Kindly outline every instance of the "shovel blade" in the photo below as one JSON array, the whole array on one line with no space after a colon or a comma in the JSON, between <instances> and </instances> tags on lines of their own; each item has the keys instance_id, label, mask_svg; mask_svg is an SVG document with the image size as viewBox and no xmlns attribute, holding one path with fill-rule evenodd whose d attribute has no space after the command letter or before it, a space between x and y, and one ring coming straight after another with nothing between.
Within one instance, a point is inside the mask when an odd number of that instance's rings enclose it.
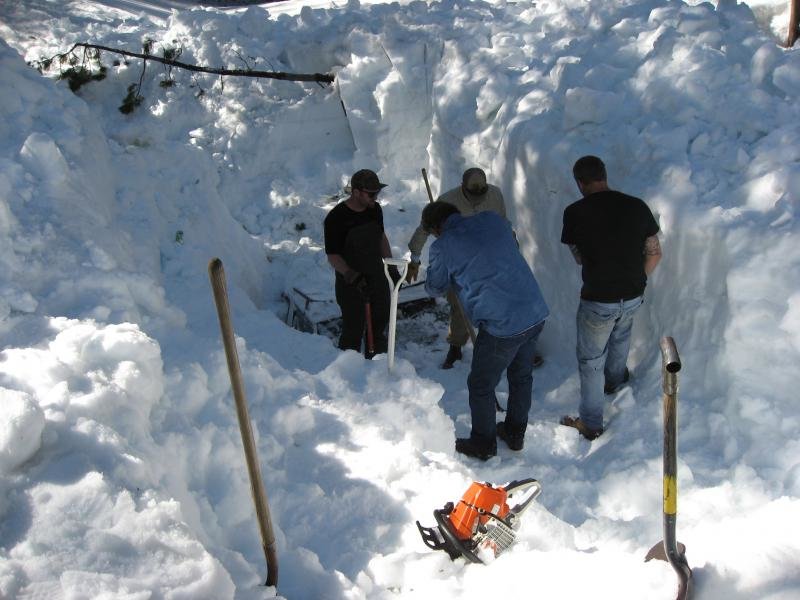
<instances>
[{"instance_id":1,"label":"shovel blade","mask_svg":"<svg viewBox=\"0 0 800 600\"><path fill-rule=\"evenodd\" d=\"M677 556L672 556L672 561L664 548L665 544L661 541L653 546L646 555L645 562L654 559L662 560L670 563L678 576L679 580L679 587L676 600L690 600L693 593L692 572L686 561L685 554L685 545L676 541L676 546Z\"/></svg>"},{"instance_id":2,"label":"shovel blade","mask_svg":"<svg viewBox=\"0 0 800 600\"><path fill-rule=\"evenodd\" d=\"M655 544L648 552L645 558L645 563L653 559L669 562L664 545L663 540ZM678 541L677 548L681 557L685 556L686 546Z\"/></svg>"}]
</instances>

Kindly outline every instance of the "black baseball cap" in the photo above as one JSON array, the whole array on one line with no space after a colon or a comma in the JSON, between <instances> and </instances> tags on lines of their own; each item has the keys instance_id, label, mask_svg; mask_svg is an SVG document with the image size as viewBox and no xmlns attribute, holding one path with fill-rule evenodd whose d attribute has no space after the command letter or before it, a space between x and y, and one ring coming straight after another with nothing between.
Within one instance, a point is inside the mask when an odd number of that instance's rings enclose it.
<instances>
[{"instance_id":1,"label":"black baseball cap","mask_svg":"<svg viewBox=\"0 0 800 600\"><path fill-rule=\"evenodd\" d=\"M485 173L482 169L473 167L465 171L462 178L462 186L464 190L473 195L483 195L488 191L488 187Z\"/></svg>"},{"instance_id":2,"label":"black baseball cap","mask_svg":"<svg viewBox=\"0 0 800 600\"><path fill-rule=\"evenodd\" d=\"M350 183L351 189L357 189L369 191L376 191L388 186L387 184L381 183L377 175L374 171L367 169L362 169L352 175Z\"/></svg>"}]
</instances>

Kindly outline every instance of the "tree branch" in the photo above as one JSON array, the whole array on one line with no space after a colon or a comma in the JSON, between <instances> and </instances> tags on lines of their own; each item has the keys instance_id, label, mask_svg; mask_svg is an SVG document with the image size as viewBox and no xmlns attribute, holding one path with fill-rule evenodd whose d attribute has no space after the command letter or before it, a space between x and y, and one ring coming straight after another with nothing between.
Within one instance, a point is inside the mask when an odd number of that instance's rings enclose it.
<instances>
[{"instance_id":1,"label":"tree branch","mask_svg":"<svg viewBox=\"0 0 800 600\"><path fill-rule=\"evenodd\" d=\"M228 76L237 76L263 78L269 78L281 80L319 82L333 83L335 77L330 74L298 74L292 73L243 69L227 69L199 66L163 58L150 54L145 54L122 50L100 45L85 43L76 43L66 54L73 52L77 47L90 48L142 59L146 61L150 60L191 71Z\"/></svg>"}]
</instances>

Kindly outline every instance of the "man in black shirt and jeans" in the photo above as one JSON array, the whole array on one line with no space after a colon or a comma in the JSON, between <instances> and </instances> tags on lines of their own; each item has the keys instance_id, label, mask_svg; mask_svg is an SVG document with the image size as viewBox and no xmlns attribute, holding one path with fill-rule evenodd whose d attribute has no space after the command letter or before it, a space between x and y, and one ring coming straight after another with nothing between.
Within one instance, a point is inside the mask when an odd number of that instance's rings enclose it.
<instances>
[{"instance_id":1,"label":"man in black shirt and jeans","mask_svg":"<svg viewBox=\"0 0 800 600\"><path fill-rule=\"evenodd\" d=\"M385 331L389 318L390 295L388 283L384 274L382 258L391 256L391 249L385 234L381 207L376 201L378 194L387 185L380 182L377 174L365 168L352 175L350 196L331 210L326 217L324 223L325 250L329 262L335 271L335 295L342 312L342 327L338 348L360 350L365 336L365 303L370 302L375 354L386 352L388 344ZM365 343L365 354L368 359L372 356Z\"/></svg>"},{"instance_id":2,"label":"man in black shirt and jeans","mask_svg":"<svg viewBox=\"0 0 800 600\"><path fill-rule=\"evenodd\" d=\"M581 388L581 397L578 418L565 416L560 424L575 427L586 439L593 440L603 433L604 394L612 394L629 379L629 373L626 364L634 315L642 301L647 279L662 258L658 237L659 227L647 205L640 199L609 189L604 163L596 156L584 156L575 163L572 174L583 197L564 210L561 242L568 245L577 263L582 266L583 284L577 318L577 351Z\"/></svg>"}]
</instances>

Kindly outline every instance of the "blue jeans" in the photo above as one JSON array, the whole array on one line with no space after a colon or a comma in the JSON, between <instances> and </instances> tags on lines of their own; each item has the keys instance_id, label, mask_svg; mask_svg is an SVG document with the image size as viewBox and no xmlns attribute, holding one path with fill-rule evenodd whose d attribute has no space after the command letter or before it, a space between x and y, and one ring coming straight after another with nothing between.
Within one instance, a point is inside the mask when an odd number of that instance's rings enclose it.
<instances>
[{"instance_id":1,"label":"blue jeans","mask_svg":"<svg viewBox=\"0 0 800 600\"><path fill-rule=\"evenodd\" d=\"M599 430L603 429L604 387L606 383L614 387L623 382L630 345L630 339L634 316L643 301L643 295L633 299L611 303L604 303L581 300L577 314L577 356L579 367L581 394L579 413L580 419L589 429Z\"/></svg>"},{"instance_id":2,"label":"blue jeans","mask_svg":"<svg viewBox=\"0 0 800 600\"><path fill-rule=\"evenodd\" d=\"M487 445L495 444L496 428L496 399L495 390L504 371L506 371L509 389L506 423L507 428L511 431L524 433L528 420L528 414L532 401L532 371L537 339L544 326L543 321L519 335L507 337L496 337L481 329L476 338L468 381L469 401L471 411L472 427L471 437L480 443Z\"/></svg>"}]
</instances>

